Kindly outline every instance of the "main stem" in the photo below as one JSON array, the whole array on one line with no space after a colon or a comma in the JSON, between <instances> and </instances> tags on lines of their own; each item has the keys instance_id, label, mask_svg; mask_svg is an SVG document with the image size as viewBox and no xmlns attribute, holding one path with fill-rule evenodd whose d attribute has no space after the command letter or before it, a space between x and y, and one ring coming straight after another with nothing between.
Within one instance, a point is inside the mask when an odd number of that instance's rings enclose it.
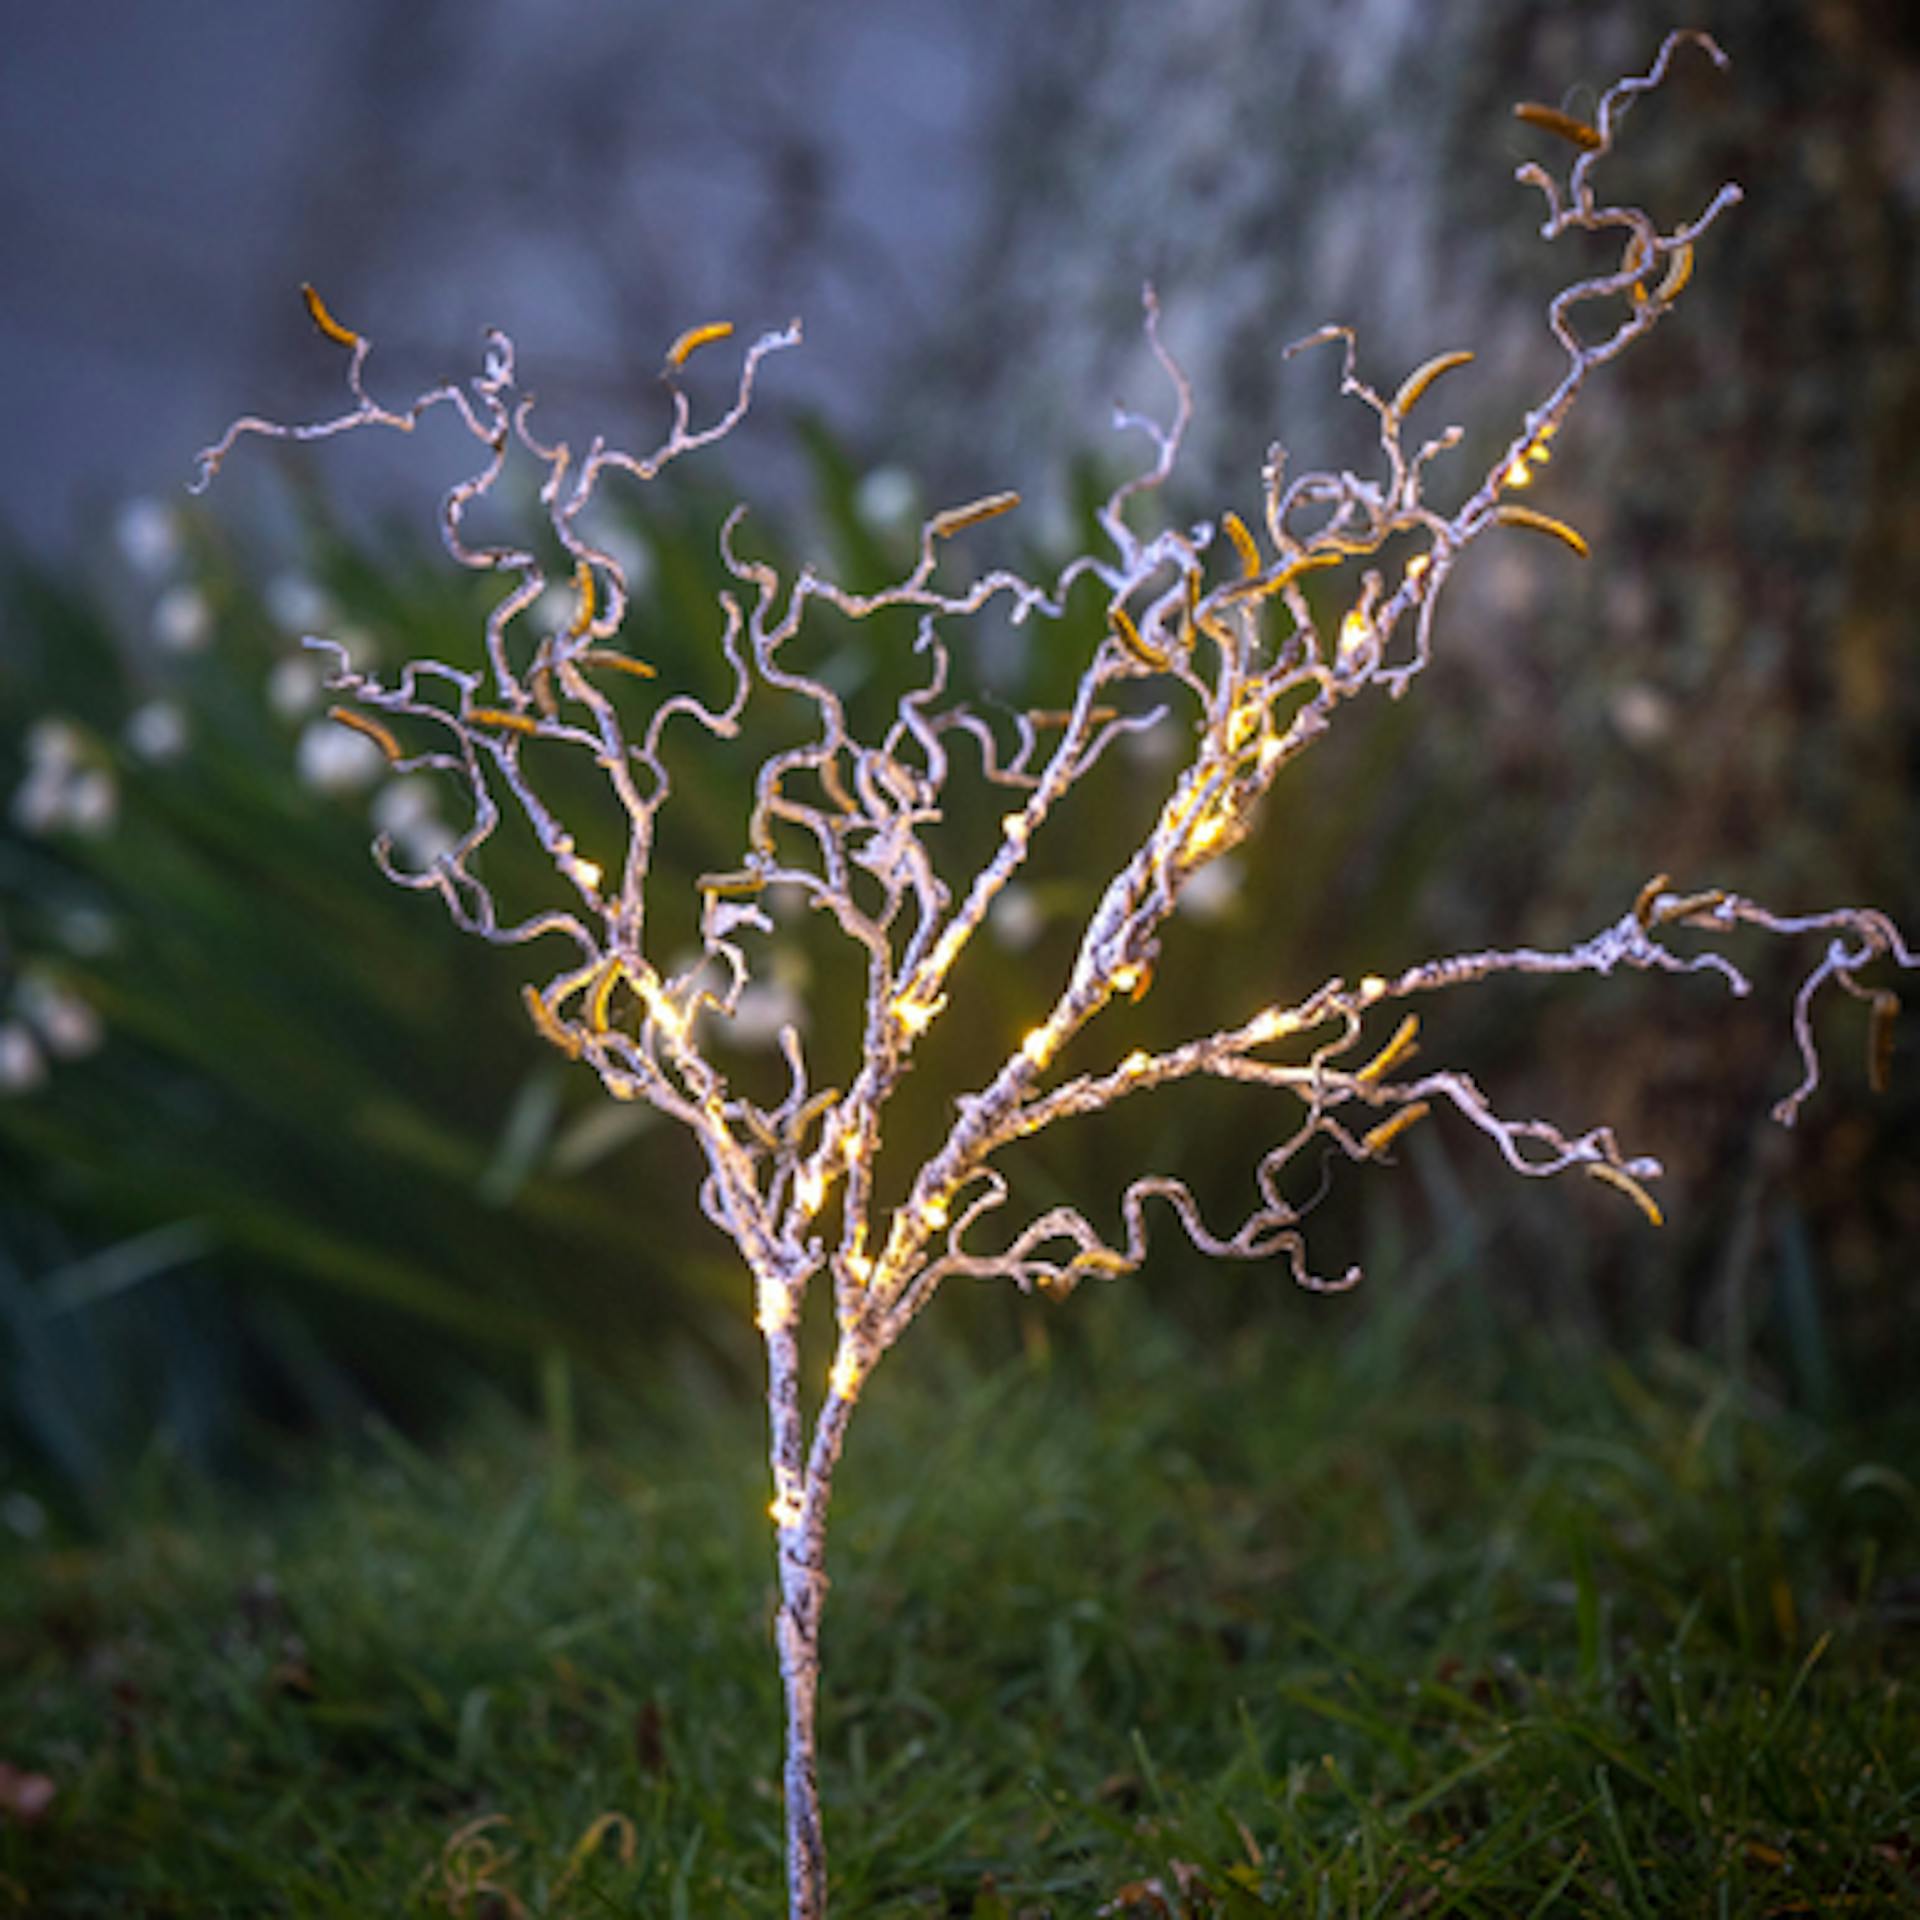
<instances>
[{"instance_id":1,"label":"main stem","mask_svg":"<svg viewBox=\"0 0 1920 1920\"><path fill-rule=\"evenodd\" d=\"M816 1716L820 1667L820 1626L826 1592L825 1535L833 1478L853 1400L832 1390L823 1404L808 1448L800 1397L797 1316L768 1329L770 1446L781 1602L775 1628L785 1705L784 1795L790 1920L824 1920L827 1910L826 1857L818 1787Z\"/></svg>"}]
</instances>

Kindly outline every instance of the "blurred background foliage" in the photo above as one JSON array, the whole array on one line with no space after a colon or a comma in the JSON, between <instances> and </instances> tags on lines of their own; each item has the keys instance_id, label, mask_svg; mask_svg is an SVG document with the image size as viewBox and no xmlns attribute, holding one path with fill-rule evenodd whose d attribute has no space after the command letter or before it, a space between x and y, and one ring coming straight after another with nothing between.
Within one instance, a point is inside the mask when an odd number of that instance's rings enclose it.
<instances>
[{"instance_id":1,"label":"blurred background foliage","mask_svg":"<svg viewBox=\"0 0 1920 1920\"><path fill-rule=\"evenodd\" d=\"M546 1050L516 1003L539 958L461 939L434 900L383 885L366 856L375 826L424 860L453 816L331 723L303 630L341 635L358 661L471 656L488 591L400 525L348 529L289 464L283 567L263 574L212 514L137 502L121 516L115 550L83 578L7 562L8 664L0 779L12 799L0 851L6 954L0 1287L7 1479L95 1503L146 1450L244 1475L268 1433L386 1416L425 1429L488 1383L524 1400L560 1391L574 1363L631 1394L752 1391L757 1368L735 1259L695 1212L692 1146ZM1469 1064L1502 1099L1584 1122L1629 1110L1628 1140L1675 1163L1665 1236L1584 1186L1531 1190L1445 1125L1421 1130L1400 1173L1331 1167L1312 1223L1322 1272L1361 1258L1385 1288L1419 1248L1496 1310L1536 1310L1613 1337L1675 1332L1711 1342L1830 1410L1893 1385L1912 1337L1890 1248L1912 1225L1912 1083L1876 1113L1860 1091L1859 1038L1834 1021L1834 1084L1792 1145L1773 1140L1763 1109L1787 1081L1786 969L1761 955L1762 1005L1751 1012L1698 983L1503 988L1429 1010L1430 1049ZM1565 941L1615 913L1641 872L1542 873L1555 917L1501 865L1498 843L1516 796L1484 765L1478 719L1442 666L1414 698L1361 710L1292 774L1265 833L1213 872L1170 931L1153 992L1087 1043L1088 1059L1178 1039L1315 984L1434 950L1491 888L1516 893L1525 932ZM1176 716L1069 805L959 979L959 1017L931 1036L894 1122L896 1184L990 1050L1013 1044L1068 961L1086 911L1145 823L1185 728ZM1182 1170L1218 1222L1245 1210L1252 1159L1282 1123L1251 1089L1176 1089L1052 1138L1016 1172L1025 1200L1111 1206L1122 1167ZM712 681L723 489L661 488L617 535L638 586L629 643L672 687ZM772 1025L797 1013L824 1074L841 1082L858 1039L857 980L823 927L789 920L727 1058L743 1078L773 1072ZM863 472L815 425L804 545L858 586L903 570L923 503L900 470ZM777 737L763 725L734 750L682 751L660 878L689 902L694 872L738 862L748 773ZM957 680L988 702L1059 706L1099 629L1098 595L1075 601L1061 629L954 631ZM1165 1311L1226 1337L1286 1282L1279 1266L1212 1272L1166 1234L1148 1280ZM890 704L913 665L908 627L825 630L818 662L860 713ZM943 833L960 860L984 856L1003 800L960 779ZM948 1302L946 1337L1005 1342L1036 1307ZM488 858L496 886L538 895L541 865L509 832ZM1567 1071L1597 1031L1624 1054L1603 1077ZM1008 528L994 530L1036 572L1063 559ZM1076 483L1083 537L1103 481L1089 465ZM1644 1093L1680 1080L1689 1104L1661 1116Z\"/></svg>"},{"instance_id":2,"label":"blurred background foliage","mask_svg":"<svg viewBox=\"0 0 1920 1920\"><path fill-rule=\"evenodd\" d=\"M446 565L415 517L390 522L287 466L277 535L240 530L231 476L210 514L139 501L95 513L81 564L39 541L6 557L0 675L0 1487L98 1503L145 1450L245 1472L266 1429L350 1423L372 1408L426 1426L485 1383L551 1397L578 1363L635 1392L750 1389L757 1363L732 1253L696 1216L692 1147L599 1095L538 1043L517 1008L524 961L458 938L436 905L383 887L365 857L376 824L426 852L447 823L318 718L324 702L297 635L334 632L364 658L471 654L485 587ZM1480 944L1566 943L1613 917L1656 869L1787 909L1872 900L1915 929L1920 843L1920 523L1916 457L1920 57L1910 9L1831 0L1706 10L1737 58L1725 80L1696 63L1635 116L1622 181L1670 218L1731 176L1747 186L1670 323L1595 387L1540 495L1596 542L1588 567L1538 541L1481 550L1454 581L1436 669L1405 702L1356 711L1282 783L1266 827L1174 930L1152 994L1112 1024L1114 1050L1185 1034L1326 978ZM918 511L1015 483L1035 508L982 533L977 553L1043 569L1077 547L1116 453L1070 463L1103 391L1160 404L1138 346L1136 285L1151 272L1201 405L1177 515L1252 510L1258 459L1277 430L1303 462L1362 458L1317 355L1280 367L1278 344L1333 316L1361 324L1364 370L1385 382L1437 349L1480 348L1442 403L1483 449L1552 376L1538 313L1565 263L1544 256L1507 106L1526 93L1589 110L1595 86L1644 61L1671 19L1659 5L1487 6L1442 42L1417 4L1380 5L1368 21L1222 3L1206 38L1151 0L1061 10L1048 37L992 41L1016 82L979 99L981 203L929 321L861 274L862 320L889 338L859 415L829 431L768 402L773 438L799 448L754 535L859 584L899 570ZM1785 1016L1799 956L1749 949L1760 992L1735 1003L1703 981L1512 985L1432 1007L1428 1056L1466 1064L1505 1107L1616 1125L1670 1167L1664 1235L1597 1189L1516 1182L1460 1131L1430 1124L1408 1140L1400 1173L1339 1169L1312 1221L1322 1271L1359 1257L1385 1290L1412 1247L1434 1252L1472 1310L1550 1313L1607 1340L1678 1334L1828 1414L1884 1401L1920 1361L1909 1287L1920 1236L1920 1077L1904 1030L1889 1097L1865 1095L1859 1008L1828 1009L1830 1083L1791 1137L1765 1117L1794 1074ZM963 981L974 1009L926 1050L899 1131L925 1140L983 1044L1017 1036L1144 806L1151 762L1119 759L1067 820ZM1102 1207L1121 1167L1179 1167L1218 1220L1233 1216L1271 1116L1244 1088L1175 1091L1045 1144L1023 1192ZM717 521L735 493L721 460L623 530L643 579L630 640L667 683L712 672ZM1099 616L1081 602L1064 630L951 634L962 669L996 700L1058 704ZM1146 1285L1164 1310L1226 1338L1283 1283L1277 1270L1209 1270L1166 1238ZM682 877L738 855L739 764L692 756L666 867ZM768 1009L803 1003L829 1057L854 1031L819 929L802 927ZM884 706L911 634L821 632L847 688ZM947 1338L1031 1338L1029 1310L996 1297L946 1303ZM665 281L615 331L662 339L700 312L657 313ZM791 311L778 276L735 310ZM413 338L456 338L445 313L413 314ZM382 227L383 257L417 279L415 252ZM225 373L216 414L256 392Z\"/></svg>"}]
</instances>

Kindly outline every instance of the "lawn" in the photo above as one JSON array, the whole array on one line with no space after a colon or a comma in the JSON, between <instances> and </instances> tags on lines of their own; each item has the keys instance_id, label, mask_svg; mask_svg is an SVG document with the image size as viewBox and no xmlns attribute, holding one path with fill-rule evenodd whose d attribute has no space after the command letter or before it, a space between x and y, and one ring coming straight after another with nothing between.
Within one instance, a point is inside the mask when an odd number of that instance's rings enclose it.
<instances>
[{"instance_id":1,"label":"lawn","mask_svg":"<svg viewBox=\"0 0 1920 1920\"><path fill-rule=\"evenodd\" d=\"M1068 1309L1036 1309L995 1362L926 1334L883 1371L854 1428L835 1518L822 1735L837 1916L1878 1914L1920 1910L1920 1507L1914 1418L1819 1422L1677 1346L1609 1356L1585 1337L1494 1325L1465 1292L1376 1283L1369 1298L1291 1302L1228 1334L1171 1327L1144 1289L1089 1290ZM157 1468L109 1539L13 1543L0 1574L0 1761L57 1789L39 1818L0 1820L0 1913L169 1915L769 1916L781 1911L772 1589L757 1411L690 1383L658 1412L625 1415L551 1391L546 1418L477 1405L458 1443L426 1451L376 1425L351 1450L280 1463L269 1495L184 1487Z\"/></svg>"}]
</instances>

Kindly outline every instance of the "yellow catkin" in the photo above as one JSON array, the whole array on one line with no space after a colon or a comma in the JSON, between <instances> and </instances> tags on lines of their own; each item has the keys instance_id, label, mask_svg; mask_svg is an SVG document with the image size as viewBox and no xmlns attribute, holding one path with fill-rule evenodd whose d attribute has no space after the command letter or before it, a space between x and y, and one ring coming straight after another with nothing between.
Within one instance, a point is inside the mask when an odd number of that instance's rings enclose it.
<instances>
[{"instance_id":1,"label":"yellow catkin","mask_svg":"<svg viewBox=\"0 0 1920 1920\"><path fill-rule=\"evenodd\" d=\"M1606 1162L1588 1162L1586 1169L1589 1176L1627 1195L1639 1208L1650 1224L1657 1228L1664 1226L1664 1214L1655 1199L1636 1178L1621 1168Z\"/></svg>"},{"instance_id":2,"label":"yellow catkin","mask_svg":"<svg viewBox=\"0 0 1920 1920\"><path fill-rule=\"evenodd\" d=\"M750 870L726 873L710 872L699 875L695 884L699 891L720 897L750 897L764 890L768 884L766 877Z\"/></svg>"},{"instance_id":3,"label":"yellow catkin","mask_svg":"<svg viewBox=\"0 0 1920 1920\"><path fill-rule=\"evenodd\" d=\"M1362 1138L1361 1144L1367 1155L1376 1156L1430 1112L1430 1103L1423 1101L1413 1101L1401 1107L1387 1119L1368 1131Z\"/></svg>"},{"instance_id":4,"label":"yellow catkin","mask_svg":"<svg viewBox=\"0 0 1920 1920\"><path fill-rule=\"evenodd\" d=\"M301 293L309 315L317 330L330 341L350 349L357 349L362 343L362 337L335 319L318 292L310 283L302 283Z\"/></svg>"},{"instance_id":5,"label":"yellow catkin","mask_svg":"<svg viewBox=\"0 0 1920 1920\"><path fill-rule=\"evenodd\" d=\"M1669 258L1666 271L1651 297L1656 304L1665 305L1677 297L1691 279L1694 259L1694 247L1689 242L1674 250ZM1636 297L1646 298L1636 282L1635 291Z\"/></svg>"},{"instance_id":6,"label":"yellow catkin","mask_svg":"<svg viewBox=\"0 0 1920 1920\"><path fill-rule=\"evenodd\" d=\"M962 506L946 510L934 516L929 523L929 530L934 539L946 538L1011 511L1021 504L1021 495L1013 490L987 496Z\"/></svg>"},{"instance_id":7,"label":"yellow catkin","mask_svg":"<svg viewBox=\"0 0 1920 1920\"><path fill-rule=\"evenodd\" d=\"M1552 133L1585 151L1596 151L1604 145L1603 135L1591 124L1556 108L1535 102L1521 102L1514 105L1512 111L1515 118L1540 130Z\"/></svg>"},{"instance_id":8,"label":"yellow catkin","mask_svg":"<svg viewBox=\"0 0 1920 1920\"><path fill-rule=\"evenodd\" d=\"M571 1059L579 1056L582 1044L579 1037L556 1018L539 992L530 985L522 985L522 997L534 1025L541 1036Z\"/></svg>"},{"instance_id":9,"label":"yellow catkin","mask_svg":"<svg viewBox=\"0 0 1920 1920\"><path fill-rule=\"evenodd\" d=\"M666 356L666 365L671 368L680 368L696 350L704 346L730 337L734 331L734 323L726 320L694 326L684 331L671 343Z\"/></svg>"},{"instance_id":10,"label":"yellow catkin","mask_svg":"<svg viewBox=\"0 0 1920 1920\"><path fill-rule=\"evenodd\" d=\"M1112 629L1125 651L1138 661L1156 671L1165 670L1170 663L1167 655L1147 643L1125 607L1115 606L1108 611Z\"/></svg>"},{"instance_id":11,"label":"yellow catkin","mask_svg":"<svg viewBox=\"0 0 1920 1920\"><path fill-rule=\"evenodd\" d=\"M535 665L529 675L529 685L536 703L544 717L551 719L557 717L558 705L553 688L553 669L545 664Z\"/></svg>"},{"instance_id":12,"label":"yellow catkin","mask_svg":"<svg viewBox=\"0 0 1920 1920\"><path fill-rule=\"evenodd\" d=\"M1263 600L1277 594L1307 573L1341 564L1349 556L1339 551L1323 550L1303 555L1290 562L1272 577L1234 583L1222 590L1221 598L1228 601Z\"/></svg>"},{"instance_id":13,"label":"yellow catkin","mask_svg":"<svg viewBox=\"0 0 1920 1920\"><path fill-rule=\"evenodd\" d=\"M378 745L390 762L396 764L404 757L402 748L394 734L382 724L358 712L336 705L328 709L325 717L360 734Z\"/></svg>"},{"instance_id":14,"label":"yellow catkin","mask_svg":"<svg viewBox=\"0 0 1920 1920\"><path fill-rule=\"evenodd\" d=\"M1885 1093L1890 1085L1896 1021L1901 1010L1901 1000L1893 991L1882 989L1874 993L1870 1010L1867 1065L1870 1089L1876 1093Z\"/></svg>"},{"instance_id":15,"label":"yellow catkin","mask_svg":"<svg viewBox=\"0 0 1920 1920\"><path fill-rule=\"evenodd\" d=\"M1251 580L1260 573L1262 563L1257 545L1245 524L1234 510L1227 510L1222 517L1222 525L1238 555L1243 580Z\"/></svg>"},{"instance_id":16,"label":"yellow catkin","mask_svg":"<svg viewBox=\"0 0 1920 1920\"><path fill-rule=\"evenodd\" d=\"M1723 889L1713 889L1677 898L1650 915L1648 925L1653 928L1686 920L1697 914L1709 913L1720 907L1728 897Z\"/></svg>"},{"instance_id":17,"label":"yellow catkin","mask_svg":"<svg viewBox=\"0 0 1920 1920\"><path fill-rule=\"evenodd\" d=\"M1633 910L1636 921L1643 931L1649 930L1656 901L1671 885L1673 876L1663 872L1655 876L1646 883L1636 897Z\"/></svg>"},{"instance_id":18,"label":"yellow catkin","mask_svg":"<svg viewBox=\"0 0 1920 1920\"><path fill-rule=\"evenodd\" d=\"M1589 544L1577 530L1552 516L1528 507L1512 504L1503 504L1495 509L1493 517L1498 524L1525 529L1556 537L1583 559L1591 554Z\"/></svg>"},{"instance_id":19,"label":"yellow catkin","mask_svg":"<svg viewBox=\"0 0 1920 1920\"><path fill-rule=\"evenodd\" d=\"M1355 1075L1356 1079L1365 1084L1374 1085L1418 1051L1417 1038L1420 1023L1417 1014L1408 1014L1387 1045Z\"/></svg>"},{"instance_id":20,"label":"yellow catkin","mask_svg":"<svg viewBox=\"0 0 1920 1920\"><path fill-rule=\"evenodd\" d=\"M538 732L539 722L531 716L507 710L488 707L476 707L468 710L464 717L470 723L522 735L532 735Z\"/></svg>"},{"instance_id":21,"label":"yellow catkin","mask_svg":"<svg viewBox=\"0 0 1920 1920\"><path fill-rule=\"evenodd\" d=\"M1124 1253L1105 1247L1091 1247L1078 1250L1070 1261L1063 1278L1077 1278L1083 1274L1110 1279L1122 1276L1133 1270L1133 1264Z\"/></svg>"},{"instance_id":22,"label":"yellow catkin","mask_svg":"<svg viewBox=\"0 0 1920 1920\"><path fill-rule=\"evenodd\" d=\"M1389 410L1396 419L1403 418L1435 381L1447 372L1470 363L1476 355L1470 350L1455 350L1437 355L1424 362L1409 375L1395 394Z\"/></svg>"},{"instance_id":23,"label":"yellow catkin","mask_svg":"<svg viewBox=\"0 0 1920 1920\"><path fill-rule=\"evenodd\" d=\"M576 638L585 633L592 625L596 616L597 604L595 579L591 565L583 559L577 561L574 575L577 599L576 606L569 628L569 636Z\"/></svg>"},{"instance_id":24,"label":"yellow catkin","mask_svg":"<svg viewBox=\"0 0 1920 1920\"><path fill-rule=\"evenodd\" d=\"M610 650L600 649L586 649L576 656L577 663L583 666L625 673L640 678L656 678L657 670L646 662Z\"/></svg>"},{"instance_id":25,"label":"yellow catkin","mask_svg":"<svg viewBox=\"0 0 1920 1920\"><path fill-rule=\"evenodd\" d=\"M590 986L588 1002L588 1024L594 1034L603 1034L609 1030L612 997L624 976L624 967L617 957L606 961Z\"/></svg>"}]
</instances>

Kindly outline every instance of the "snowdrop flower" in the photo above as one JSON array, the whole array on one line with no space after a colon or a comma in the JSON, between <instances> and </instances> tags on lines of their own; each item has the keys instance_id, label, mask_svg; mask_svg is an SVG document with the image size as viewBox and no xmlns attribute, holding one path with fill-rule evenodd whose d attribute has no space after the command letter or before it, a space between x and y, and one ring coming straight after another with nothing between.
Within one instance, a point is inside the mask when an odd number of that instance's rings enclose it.
<instances>
[{"instance_id":1,"label":"snowdrop flower","mask_svg":"<svg viewBox=\"0 0 1920 1920\"><path fill-rule=\"evenodd\" d=\"M284 573L275 576L268 584L264 596L266 608L271 619L286 632L300 634L317 630L327 625L335 610L331 601L322 589L304 575Z\"/></svg>"},{"instance_id":2,"label":"snowdrop flower","mask_svg":"<svg viewBox=\"0 0 1920 1920\"><path fill-rule=\"evenodd\" d=\"M363 736L327 720L319 720L304 728L296 748L296 769L302 782L323 793L347 793L367 787L379 777L387 762L379 747Z\"/></svg>"},{"instance_id":3,"label":"snowdrop flower","mask_svg":"<svg viewBox=\"0 0 1920 1920\"><path fill-rule=\"evenodd\" d=\"M15 1019L0 1024L0 1095L29 1092L41 1085L46 1077L45 1061L32 1034L24 1024Z\"/></svg>"},{"instance_id":4,"label":"snowdrop flower","mask_svg":"<svg viewBox=\"0 0 1920 1920\"><path fill-rule=\"evenodd\" d=\"M60 1060L81 1059L97 1051L104 1042L104 1025L92 1005L51 977L36 975L23 982L16 998L20 1014L37 1033L47 1053Z\"/></svg>"},{"instance_id":5,"label":"snowdrop flower","mask_svg":"<svg viewBox=\"0 0 1920 1920\"><path fill-rule=\"evenodd\" d=\"M1045 915L1032 889L1016 882L1005 887L990 907L987 922L988 930L1002 947L1017 952L1026 949L1037 939L1044 925Z\"/></svg>"},{"instance_id":6,"label":"snowdrop flower","mask_svg":"<svg viewBox=\"0 0 1920 1920\"><path fill-rule=\"evenodd\" d=\"M434 782L422 775L391 780L376 793L370 811L376 830L389 837L406 861L420 871L430 867L442 856L454 852L459 838L439 813Z\"/></svg>"},{"instance_id":7,"label":"snowdrop flower","mask_svg":"<svg viewBox=\"0 0 1920 1920\"><path fill-rule=\"evenodd\" d=\"M297 719L319 705L324 689L324 670L312 655L301 653L286 656L276 661L267 678L266 695L268 706L279 717L289 720Z\"/></svg>"},{"instance_id":8,"label":"snowdrop flower","mask_svg":"<svg viewBox=\"0 0 1920 1920\"><path fill-rule=\"evenodd\" d=\"M152 498L140 497L125 502L115 520L115 539L123 558L132 571L145 579L156 579L165 574L177 558L182 544L178 517L171 508Z\"/></svg>"},{"instance_id":9,"label":"snowdrop flower","mask_svg":"<svg viewBox=\"0 0 1920 1920\"><path fill-rule=\"evenodd\" d=\"M626 526L614 526L593 542L607 553L621 569L629 596L636 599L644 595L653 581L655 570L653 550L641 535Z\"/></svg>"},{"instance_id":10,"label":"snowdrop flower","mask_svg":"<svg viewBox=\"0 0 1920 1920\"><path fill-rule=\"evenodd\" d=\"M155 642L165 653L192 654L204 649L212 635L212 609L205 595L197 586L178 584L167 588L155 604L152 617L152 631Z\"/></svg>"},{"instance_id":11,"label":"snowdrop flower","mask_svg":"<svg viewBox=\"0 0 1920 1920\"><path fill-rule=\"evenodd\" d=\"M788 1025L804 1026L805 1009L798 995L791 986L779 981L751 983L741 991L732 1021L725 1028L726 1036L733 1044L744 1047L763 1048L775 1045L782 1028Z\"/></svg>"},{"instance_id":12,"label":"snowdrop flower","mask_svg":"<svg viewBox=\"0 0 1920 1920\"><path fill-rule=\"evenodd\" d=\"M78 730L65 720L50 716L34 723L25 740L28 773L13 797L11 813L16 826L31 834L43 834L66 828L95 835L111 825L117 811L117 788L107 768L84 763L85 742Z\"/></svg>"},{"instance_id":13,"label":"snowdrop flower","mask_svg":"<svg viewBox=\"0 0 1920 1920\"><path fill-rule=\"evenodd\" d=\"M546 586L522 618L530 620L535 631L542 633L565 632L570 628L579 606L579 598L571 582L553 581Z\"/></svg>"},{"instance_id":14,"label":"snowdrop flower","mask_svg":"<svg viewBox=\"0 0 1920 1920\"><path fill-rule=\"evenodd\" d=\"M869 471L860 481L854 496L854 511L866 525L877 530L888 531L909 527L915 520L919 499L917 483L903 467L884 465Z\"/></svg>"},{"instance_id":15,"label":"snowdrop flower","mask_svg":"<svg viewBox=\"0 0 1920 1920\"><path fill-rule=\"evenodd\" d=\"M129 747L139 758L156 765L168 763L178 759L186 749L189 735L185 718L180 708L172 702L157 699L140 707L128 718L124 737Z\"/></svg>"},{"instance_id":16,"label":"snowdrop flower","mask_svg":"<svg viewBox=\"0 0 1920 1920\"><path fill-rule=\"evenodd\" d=\"M117 816L118 788L112 775L105 767L94 767L81 771L66 788L63 823L84 836L97 838L111 828Z\"/></svg>"},{"instance_id":17,"label":"snowdrop flower","mask_svg":"<svg viewBox=\"0 0 1920 1920\"><path fill-rule=\"evenodd\" d=\"M1244 876L1240 863L1231 856L1222 856L1196 871L1187 882L1180 896L1178 911L1204 923L1221 919L1231 910L1241 890Z\"/></svg>"}]
</instances>

